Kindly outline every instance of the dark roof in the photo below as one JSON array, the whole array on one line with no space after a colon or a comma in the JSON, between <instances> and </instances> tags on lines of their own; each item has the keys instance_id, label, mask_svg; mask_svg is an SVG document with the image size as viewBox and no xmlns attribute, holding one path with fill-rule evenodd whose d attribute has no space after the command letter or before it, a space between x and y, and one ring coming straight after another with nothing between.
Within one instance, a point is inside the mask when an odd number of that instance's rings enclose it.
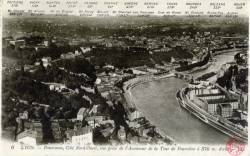
<instances>
[{"instance_id":1,"label":"dark roof","mask_svg":"<svg viewBox=\"0 0 250 156\"><path fill-rule=\"evenodd\" d=\"M226 103L227 104L221 104L219 105L223 108L231 108L232 106L231 105Z\"/></svg>"},{"instance_id":2,"label":"dark roof","mask_svg":"<svg viewBox=\"0 0 250 156\"><path fill-rule=\"evenodd\" d=\"M223 98L219 99L212 99L206 100L208 104L213 104L226 103L236 102L239 100L235 99L226 99Z\"/></svg>"},{"instance_id":3,"label":"dark roof","mask_svg":"<svg viewBox=\"0 0 250 156\"><path fill-rule=\"evenodd\" d=\"M195 95L198 97L202 97L213 96L217 96L226 95L222 93L215 93L213 94L207 94Z\"/></svg>"}]
</instances>

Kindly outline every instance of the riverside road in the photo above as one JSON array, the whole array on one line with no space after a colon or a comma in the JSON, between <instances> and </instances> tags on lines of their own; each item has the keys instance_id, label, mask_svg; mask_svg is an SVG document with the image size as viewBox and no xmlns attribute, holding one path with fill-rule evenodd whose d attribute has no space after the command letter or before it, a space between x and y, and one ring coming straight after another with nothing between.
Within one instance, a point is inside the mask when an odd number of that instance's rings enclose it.
<instances>
[{"instance_id":1,"label":"riverside road","mask_svg":"<svg viewBox=\"0 0 250 156\"><path fill-rule=\"evenodd\" d=\"M185 81L178 79L174 77L169 77L171 78L167 78L144 83L137 86L131 89L132 99L139 111L141 111L147 119L148 119L156 126L165 134L173 138L177 144L193 143L194 144L225 144L229 139L229 137L219 131L208 125L204 123L179 106L175 96L177 90L187 85ZM229 51L216 56L215 55L216 62L207 69L199 72L193 73L195 77L199 76L208 72L220 70L219 69L223 63L233 61L233 56L237 53L234 51Z\"/></svg>"}]
</instances>

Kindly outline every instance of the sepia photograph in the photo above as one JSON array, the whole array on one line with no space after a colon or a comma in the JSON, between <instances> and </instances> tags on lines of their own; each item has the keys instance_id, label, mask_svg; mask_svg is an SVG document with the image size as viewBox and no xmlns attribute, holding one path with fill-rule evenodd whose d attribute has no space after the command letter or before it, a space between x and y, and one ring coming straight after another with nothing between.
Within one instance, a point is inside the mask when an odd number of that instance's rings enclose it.
<instances>
[{"instance_id":1,"label":"sepia photograph","mask_svg":"<svg viewBox=\"0 0 250 156\"><path fill-rule=\"evenodd\" d=\"M169 17L146 17L142 16L126 17L79 17L75 16L59 17L46 15L38 17L27 16L3 18L2 46L2 139L7 141L30 145L62 144L71 145L119 145L130 144L143 145L148 144L152 145L195 144L215 145L226 144L228 140L232 138L243 145L248 142L248 34L248 17L227 18L202 16L195 18L190 18L181 16Z\"/></svg>"}]
</instances>

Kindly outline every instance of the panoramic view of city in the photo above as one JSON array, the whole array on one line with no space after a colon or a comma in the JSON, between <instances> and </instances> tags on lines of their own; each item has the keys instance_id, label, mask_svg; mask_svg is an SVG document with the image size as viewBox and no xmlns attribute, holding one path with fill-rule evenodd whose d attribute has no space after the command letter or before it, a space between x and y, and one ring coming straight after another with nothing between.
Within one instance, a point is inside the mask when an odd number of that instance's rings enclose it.
<instances>
[{"instance_id":1,"label":"panoramic view of city","mask_svg":"<svg viewBox=\"0 0 250 156\"><path fill-rule=\"evenodd\" d=\"M2 45L2 137L6 140L31 145L55 144L88 145L159 144L169 145L176 144L225 144L231 137L242 143L248 143L248 40L248 18L217 18L199 17L195 18L181 17L101 17L52 17L46 15L38 17L15 17L3 18Z\"/></svg>"}]
</instances>

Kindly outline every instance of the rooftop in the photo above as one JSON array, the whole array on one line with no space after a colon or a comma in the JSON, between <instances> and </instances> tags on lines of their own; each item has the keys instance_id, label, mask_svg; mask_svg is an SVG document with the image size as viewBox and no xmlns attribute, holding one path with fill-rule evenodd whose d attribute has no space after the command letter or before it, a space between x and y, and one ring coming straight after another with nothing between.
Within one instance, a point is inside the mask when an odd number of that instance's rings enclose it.
<instances>
[{"instance_id":1,"label":"rooftop","mask_svg":"<svg viewBox=\"0 0 250 156\"><path fill-rule=\"evenodd\" d=\"M221 104L219 105L223 108L231 108L233 107L229 104Z\"/></svg>"},{"instance_id":2,"label":"rooftop","mask_svg":"<svg viewBox=\"0 0 250 156\"><path fill-rule=\"evenodd\" d=\"M87 127L83 127L78 129L72 129L66 130L65 134L66 133L68 137L68 138L72 138L74 136L84 135L85 134L93 132L92 131L91 127L89 126L85 126Z\"/></svg>"},{"instance_id":3,"label":"rooftop","mask_svg":"<svg viewBox=\"0 0 250 156\"><path fill-rule=\"evenodd\" d=\"M86 108L82 108L84 107L80 108L77 114L78 115L82 115L87 112L88 109Z\"/></svg>"},{"instance_id":4,"label":"rooftop","mask_svg":"<svg viewBox=\"0 0 250 156\"><path fill-rule=\"evenodd\" d=\"M202 97L215 96L222 96L226 94L220 93L213 93L211 94L207 94L195 95L198 97Z\"/></svg>"},{"instance_id":5,"label":"rooftop","mask_svg":"<svg viewBox=\"0 0 250 156\"><path fill-rule=\"evenodd\" d=\"M218 99L211 99L207 100L208 105L209 104L212 104L225 103L238 102L238 99L229 99L222 98Z\"/></svg>"}]
</instances>

